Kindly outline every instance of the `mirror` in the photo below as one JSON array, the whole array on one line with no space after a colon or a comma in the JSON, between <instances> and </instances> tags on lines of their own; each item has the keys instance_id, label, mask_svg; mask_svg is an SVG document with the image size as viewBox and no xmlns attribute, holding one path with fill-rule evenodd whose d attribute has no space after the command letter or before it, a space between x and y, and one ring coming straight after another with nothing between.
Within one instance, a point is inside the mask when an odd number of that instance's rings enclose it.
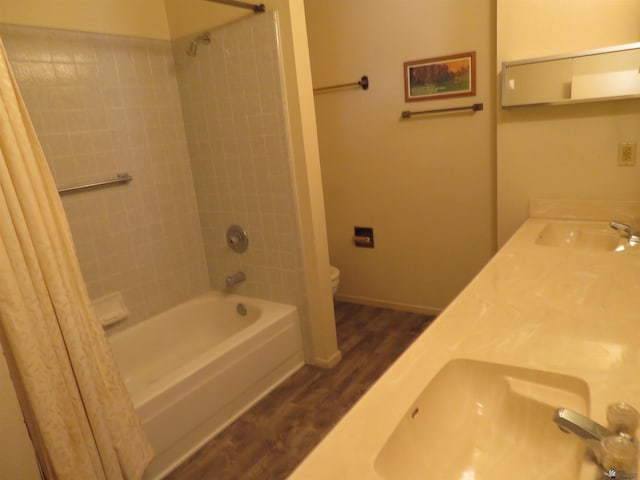
<instances>
[{"instance_id":1,"label":"mirror","mask_svg":"<svg viewBox=\"0 0 640 480\"><path fill-rule=\"evenodd\" d=\"M502 107L508 107L542 104L561 104L635 97L640 97L640 42L636 43L565 55L503 63L502 74Z\"/></svg>"}]
</instances>

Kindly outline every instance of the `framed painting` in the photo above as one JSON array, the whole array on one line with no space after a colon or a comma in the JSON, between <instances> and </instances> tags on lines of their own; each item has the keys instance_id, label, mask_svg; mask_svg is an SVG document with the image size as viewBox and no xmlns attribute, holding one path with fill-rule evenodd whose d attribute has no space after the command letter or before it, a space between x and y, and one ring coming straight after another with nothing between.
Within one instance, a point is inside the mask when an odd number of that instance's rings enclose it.
<instances>
[{"instance_id":1,"label":"framed painting","mask_svg":"<svg viewBox=\"0 0 640 480\"><path fill-rule=\"evenodd\" d=\"M467 96L474 96L476 91L475 58L475 52L468 52L459 54L412 61L404 62L405 102Z\"/></svg>"}]
</instances>

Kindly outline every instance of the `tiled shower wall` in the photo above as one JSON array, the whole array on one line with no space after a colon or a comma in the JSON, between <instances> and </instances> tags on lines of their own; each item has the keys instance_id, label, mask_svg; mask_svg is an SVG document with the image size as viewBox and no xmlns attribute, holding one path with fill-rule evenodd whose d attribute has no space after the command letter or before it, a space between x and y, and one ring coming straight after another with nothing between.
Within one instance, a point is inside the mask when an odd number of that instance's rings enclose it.
<instances>
[{"instance_id":1,"label":"tiled shower wall","mask_svg":"<svg viewBox=\"0 0 640 480\"><path fill-rule=\"evenodd\" d=\"M211 43L200 43L195 57L188 56L185 52L197 34L173 41L174 56L184 116L211 286L216 289L223 289L225 276L242 269L248 279L236 289L239 293L297 305L301 316L304 338L308 339L308 310L300 230L295 195L278 38L276 12L268 12L242 21L211 30ZM248 232L250 249L244 254L236 254L226 246L225 231L231 224L239 224Z\"/></svg>"},{"instance_id":2,"label":"tiled shower wall","mask_svg":"<svg viewBox=\"0 0 640 480\"><path fill-rule=\"evenodd\" d=\"M210 45L200 44L196 58L184 53L196 35L172 42L163 41L5 25L0 25L1 36L38 135L59 187L113 177L124 170L135 178L130 184L63 196L63 201L91 298L121 290L132 313L129 323L139 321L210 288L224 290L224 277L241 269L248 279L233 290L239 293L298 305L304 337L308 345L308 311L300 231L295 198L275 13L271 12L213 30ZM230 224L240 224L248 233L250 241L248 252L237 255L226 246L225 231Z\"/></svg>"},{"instance_id":3,"label":"tiled shower wall","mask_svg":"<svg viewBox=\"0 0 640 480\"><path fill-rule=\"evenodd\" d=\"M130 322L141 320L206 290L208 278L179 96L169 42L35 28L1 25L0 32L25 102L58 185L63 186L115 177L117 172L129 172L134 179L130 184L63 196L63 203L70 223L82 270L92 299L120 290L131 313Z\"/></svg>"}]
</instances>

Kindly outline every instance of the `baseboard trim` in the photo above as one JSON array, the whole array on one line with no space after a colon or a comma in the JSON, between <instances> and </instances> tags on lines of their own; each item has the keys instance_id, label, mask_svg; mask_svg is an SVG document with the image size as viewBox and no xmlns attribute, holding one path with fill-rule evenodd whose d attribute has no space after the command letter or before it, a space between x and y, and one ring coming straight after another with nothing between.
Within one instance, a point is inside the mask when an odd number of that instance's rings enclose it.
<instances>
[{"instance_id":1,"label":"baseboard trim","mask_svg":"<svg viewBox=\"0 0 640 480\"><path fill-rule=\"evenodd\" d=\"M327 358L317 357L312 358L312 365L322 368L327 369L333 368L335 366L340 362L342 358L342 353L338 349L334 353Z\"/></svg>"},{"instance_id":2,"label":"baseboard trim","mask_svg":"<svg viewBox=\"0 0 640 480\"><path fill-rule=\"evenodd\" d=\"M444 309L433 307L401 303L364 297L342 294L338 293L335 297L336 300L364 305L414 313L438 316Z\"/></svg>"}]
</instances>

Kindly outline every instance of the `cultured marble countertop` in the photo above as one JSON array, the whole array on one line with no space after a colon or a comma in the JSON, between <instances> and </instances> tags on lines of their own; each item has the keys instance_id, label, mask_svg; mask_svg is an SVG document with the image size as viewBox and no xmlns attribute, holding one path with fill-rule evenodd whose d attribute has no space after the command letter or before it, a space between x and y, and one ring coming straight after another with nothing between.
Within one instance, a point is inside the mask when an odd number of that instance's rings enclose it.
<instances>
[{"instance_id":1,"label":"cultured marble countertop","mask_svg":"<svg viewBox=\"0 0 640 480\"><path fill-rule=\"evenodd\" d=\"M606 426L606 406L612 402L624 401L640 408L640 246L610 252L581 250L539 245L534 242L547 224L568 220L529 218L463 291L372 387L289 478L297 480L328 479L382 479L373 466L376 458L394 429L430 381L448 361L459 358L493 362L564 374L580 378L589 385L590 417ZM607 228L608 222L601 220L593 223Z\"/></svg>"}]
</instances>

